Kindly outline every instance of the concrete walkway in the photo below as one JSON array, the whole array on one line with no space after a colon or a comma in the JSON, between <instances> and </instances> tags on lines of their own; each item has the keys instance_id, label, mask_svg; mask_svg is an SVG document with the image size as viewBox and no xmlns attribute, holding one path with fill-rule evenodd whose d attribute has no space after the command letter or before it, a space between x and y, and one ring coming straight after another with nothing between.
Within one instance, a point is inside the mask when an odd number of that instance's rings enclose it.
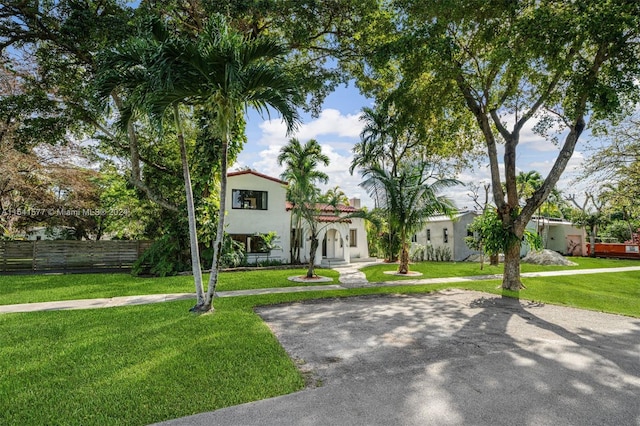
<instances>
[{"instance_id":1,"label":"concrete walkway","mask_svg":"<svg viewBox=\"0 0 640 426\"><path fill-rule=\"evenodd\" d=\"M282 293L339 290L354 288L439 284L501 279L503 275L485 275L461 277L450 277L423 279L399 280L384 282L368 282L365 275L359 268L379 262L371 262L338 267L333 268L340 273L339 280L341 284L310 286L302 286L217 292L217 297L230 297ZM195 298L193 293L179 293L175 294L160 294L129 296L108 298L84 299L8 305L0 305L0 313L13 313L43 311L103 308L158 303ZM526 273L521 273L522 277L565 276L572 275L640 271L640 266L629 267L553 271Z\"/></svg>"},{"instance_id":2,"label":"concrete walkway","mask_svg":"<svg viewBox=\"0 0 640 426\"><path fill-rule=\"evenodd\" d=\"M369 283L365 281L364 282L354 283L354 286L364 287L373 286L379 287L384 286L426 285L431 284L440 284L466 282L489 280L499 280L503 278L502 274L495 274L491 275L483 275L460 277L449 277L418 279L407 279L384 282ZM640 265L633 267L604 268L592 269L567 270L555 271L535 272L525 273L521 273L521 277L526 278L556 276L563 276L621 272L640 271Z\"/></svg>"}]
</instances>

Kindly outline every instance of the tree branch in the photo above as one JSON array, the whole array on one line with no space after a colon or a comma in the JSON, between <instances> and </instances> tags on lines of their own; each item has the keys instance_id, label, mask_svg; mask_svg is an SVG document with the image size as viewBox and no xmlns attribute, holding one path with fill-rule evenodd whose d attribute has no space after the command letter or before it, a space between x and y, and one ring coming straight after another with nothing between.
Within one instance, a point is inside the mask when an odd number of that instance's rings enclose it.
<instances>
[{"instance_id":1,"label":"tree branch","mask_svg":"<svg viewBox=\"0 0 640 426\"><path fill-rule=\"evenodd\" d=\"M129 144L131 159L131 169L130 182L137 188L145 193L149 199L166 209L175 212L180 212L180 209L176 206L161 198L144 183L141 178L140 157L138 147L138 139L132 122L127 123L127 132L130 143ZM119 109L123 108L123 103L119 96L114 91L112 94L112 98Z\"/></svg>"}]
</instances>

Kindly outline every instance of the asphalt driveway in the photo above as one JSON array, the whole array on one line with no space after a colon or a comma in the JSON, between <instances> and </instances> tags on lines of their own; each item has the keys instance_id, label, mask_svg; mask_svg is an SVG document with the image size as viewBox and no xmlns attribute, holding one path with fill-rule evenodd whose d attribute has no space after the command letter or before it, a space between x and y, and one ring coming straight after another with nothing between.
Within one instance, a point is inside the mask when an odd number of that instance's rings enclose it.
<instances>
[{"instance_id":1,"label":"asphalt driveway","mask_svg":"<svg viewBox=\"0 0 640 426\"><path fill-rule=\"evenodd\" d=\"M270 326L283 346L309 378L310 388L293 394L196 415L163 423L169 425L631 425L640 426L640 319L502 298L477 292L449 290L434 294L366 297L315 301L261 308L258 312Z\"/></svg>"}]
</instances>

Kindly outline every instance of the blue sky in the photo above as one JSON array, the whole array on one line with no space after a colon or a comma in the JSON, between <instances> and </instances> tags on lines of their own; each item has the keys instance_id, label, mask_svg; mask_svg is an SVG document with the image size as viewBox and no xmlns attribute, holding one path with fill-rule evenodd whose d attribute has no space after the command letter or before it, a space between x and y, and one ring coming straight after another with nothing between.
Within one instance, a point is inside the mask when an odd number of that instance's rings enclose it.
<instances>
[{"instance_id":1,"label":"blue sky","mask_svg":"<svg viewBox=\"0 0 640 426\"><path fill-rule=\"evenodd\" d=\"M324 171L330 176L329 183L323 189L339 186L349 198L353 197L360 198L364 206L373 207L373 202L359 185L361 179L356 171L352 177L348 171L352 157L351 149L359 140L362 124L358 117L363 106L372 106L373 101L360 95L356 88L341 86L326 99L319 117L312 117L308 114L303 114L303 123L295 134L286 137L286 127L279 119L272 115L272 119L262 118L251 110L248 115L247 132L248 140L238 160L229 170L235 170L242 167L248 167L271 176L278 177L282 171L276 160L281 147L285 145L290 137L297 137L302 142L314 138L322 145L324 153L329 156L331 163ZM549 172L560 149L531 131L532 124L522 130L518 152L517 163L519 171L538 170L544 177ZM570 180L584 159L583 149L588 136L583 135L558 186L562 190L568 193L580 192ZM472 170L465 170L456 177L464 183L474 182L478 183L491 181L488 167L480 167ZM446 193L460 209L471 208L472 204L467 187L461 186Z\"/></svg>"}]
</instances>

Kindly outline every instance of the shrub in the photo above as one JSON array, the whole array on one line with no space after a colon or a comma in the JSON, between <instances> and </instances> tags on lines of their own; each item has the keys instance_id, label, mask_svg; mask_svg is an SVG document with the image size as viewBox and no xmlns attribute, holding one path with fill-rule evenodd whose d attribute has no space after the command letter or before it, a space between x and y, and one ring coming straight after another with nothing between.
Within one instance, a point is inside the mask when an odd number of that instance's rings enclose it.
<instances>
[{"instance_id":1,"label":"shrub","mask_svg":"<svg viewBox=\"0 0 640 426\"><path fill-rule=\"evenodd\" d=\"M188 246L185 247L184 242L174 234L169 233L162 236L153 243L150 248L145 251L132 266L132 274L137 275L150 274L161 277L175 275L190 268L190 251Z\"/></svg>"},{"instance_id":2,"label":"shrub","mask_svg":"<svg viewBox=\"0 0 640 426\"><path fill-rule=\"evenodd\" d=\"M420 244L413 244L411 248L410 259L414 262L424 261L425 259L425 246L424 246Z\"/></svg>"},{"instance_id":3,"label":"shrub","mask_svg":"<svg viewBox=\"0 0 640 426\"><path fill-rule=\"evenodd\" d=\"M435 248L431 245L427 245L424 249L424 260L429 261L446 262L451 261L452 257L451 251L449 247L435 247Z\"/></svg>"},{"instance_id":4,"label":"shrub","mask_svg":"<svg viewBox=\"0 0 640 426\"><path fill-rule=\"evenodd\" d=\"M271 266L280 266L284 263L281 259L266 259L264 260L258 261L256 266L264 267Z\"/></svg>"}]
</instances>

